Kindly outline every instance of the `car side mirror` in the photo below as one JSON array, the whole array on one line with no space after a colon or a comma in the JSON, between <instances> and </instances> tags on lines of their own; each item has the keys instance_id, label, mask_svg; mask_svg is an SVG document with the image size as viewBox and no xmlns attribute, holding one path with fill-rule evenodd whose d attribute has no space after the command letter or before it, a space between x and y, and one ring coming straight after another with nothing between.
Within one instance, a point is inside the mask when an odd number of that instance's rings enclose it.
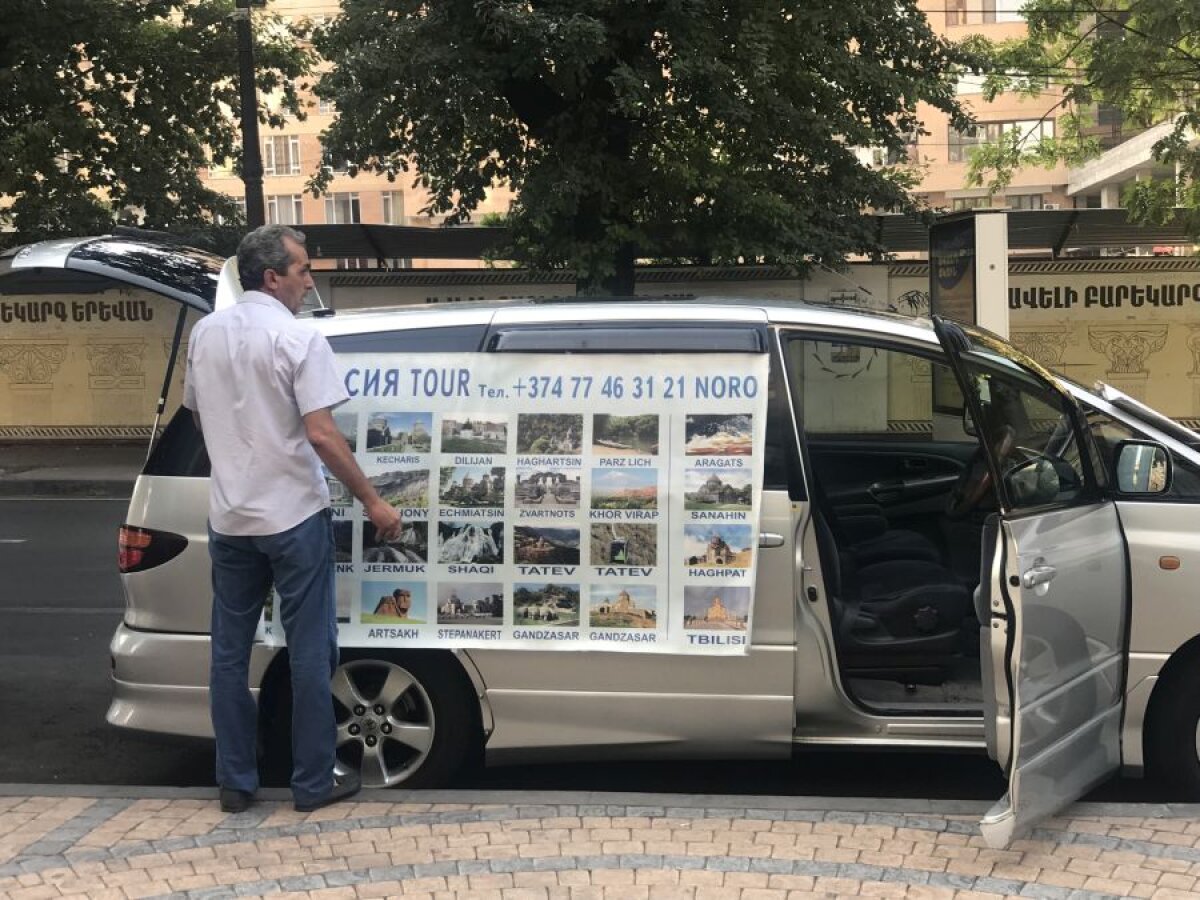
<instances>
[{"instance_id":1,"label":"car side mirror","mask_svg":"<svg viewBox=\"0 0 1200 900\"><path fill-rule=\"evenodd\" d=\"M1168 490L1171 479L1171 458L1166 448L1156 442L1128 440L1118 443L1115 453L1117 483L1118 489L1122 494L1161 494Z\"/></svg>"}]
</instances>

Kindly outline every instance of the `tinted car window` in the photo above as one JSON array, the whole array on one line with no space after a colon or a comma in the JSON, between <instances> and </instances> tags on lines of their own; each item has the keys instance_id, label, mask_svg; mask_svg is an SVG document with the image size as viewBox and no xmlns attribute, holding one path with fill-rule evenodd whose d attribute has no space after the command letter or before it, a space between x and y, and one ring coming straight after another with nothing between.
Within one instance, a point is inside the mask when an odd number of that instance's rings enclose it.
<instances>
[{"instance_id":1,"label":"tinted car window","mask_svg":"<svg viewBox=\"0 0 1200 900\"><path fill-rule=\"evenodd\" d=\"M201 433L196 427L190 410L181 406L177 410L156 444L143 470L143 474L182 477L208 477L210 473L210 463Z\"/></svg>"},{"instance_id":2,"label":"tinted car window","mask_svg":"<svg viewBox=\"0 0 1200 900\"><path fill-rule=\"evenodd\" d=\"M482 325L462 326L403 330L334 336L329 339L334 352L399 352L403 353L477 351L486 328ZM172 418L153 450L144 469L144 474L183 477L209 477L210 464L201 433L195 426L190 411L181 407Z\"/></svg>"},{"instance_id":3,"label":"tinted car window","mask_svg":"<svg viewBox=\"0 0 1200 900\"><path fill-rule=\"evenodd\" d=\"M482 324L425 328L413 328L390 331L330 336L329 341L334 353L377 353L400 352L410 353L433 352L474 352L479 350L487 327Z\"/></svg>"},{"instance_id":4,"label":"tinted car window","mask_svg":"<svg viewBox=\"0 0 1200 900\"><path fill-rule=\"evenodd\" d=\"M661 324L631 321L626 323L606 323L602 325L573 324L560 326L506 327L488 335L486 350L493 352L654 353L670 352L679 353L766 352L766 331L764 327L734 323L691 325L681 323Z\"/></svg>"},{"instance_id":5,"label":"tinted car window","mask_svg":"<svg viewBox=\"0 0 1200 900\"><path fill-rule=\"evenodd\" d=\"M1145 440L1146 436L1123 423L1098 410L1085 407L1087 423L1111 481L1115 484L1115 455L1118 444L1125 440ZM1200 504L1200 468L1176 453L1172 453L1171 481L1167 491L1155 498Z\"/></svg>"},{"instance_id":6,"label":"tinted car window","mask_svg":"<svg viewBox=\"0 0 1200 900\"><path fill-rule=\"evenodd\" d=\"M796 441L778 347L773 342L771 356L771 367L768 385L768 398L764 462L764 490L788 491L792 500L806 500L806 491L798 462Z\"/></svg>"}]
</instances>

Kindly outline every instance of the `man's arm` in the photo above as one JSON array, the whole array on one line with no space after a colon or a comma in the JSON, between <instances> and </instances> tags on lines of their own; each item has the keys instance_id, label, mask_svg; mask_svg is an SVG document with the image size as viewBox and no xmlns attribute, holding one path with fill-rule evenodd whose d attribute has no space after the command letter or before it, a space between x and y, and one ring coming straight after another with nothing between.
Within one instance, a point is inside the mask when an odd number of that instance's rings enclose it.
<instances>
[{"instance_id":1,"label":"man's arm","mask_svg":"<svg viewBox=\"0 0 1200 900\"><path fill-rule=\"evenodd\" d=\"M307 438L321 460L334 476L363 503L366 512L382 540L393 540L399 536L402 524L400 515L391 505L382 500L357 463L343 435L337 427L329 407L311 412L303 417Z\"/></svg>"}]
</instances>

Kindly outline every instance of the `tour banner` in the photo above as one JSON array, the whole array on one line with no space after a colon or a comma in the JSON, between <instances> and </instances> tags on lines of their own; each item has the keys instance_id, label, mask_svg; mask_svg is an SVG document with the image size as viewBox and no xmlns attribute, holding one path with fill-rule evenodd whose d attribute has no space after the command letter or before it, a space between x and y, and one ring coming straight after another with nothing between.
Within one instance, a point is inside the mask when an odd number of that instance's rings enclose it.
<instances>
[{"instance_id":1,"label":"tour banner","mask_svg":"<svg viewBox=\"0 0 1200 900\"><path fill-rule=\"evenodd\" d=\"M339 633L342 646L534 648L718 654L746 653L752 617L763 465L768 363L766 354L559 355L552 354L345 354L338 358L352 399L335 410L335 419L377 492L400 511L405 525L397 541L380 541L360 505L332 478ZM269 643L285 642L271 599L264 616L262 638Z\"/></svg>"}]
</instances>

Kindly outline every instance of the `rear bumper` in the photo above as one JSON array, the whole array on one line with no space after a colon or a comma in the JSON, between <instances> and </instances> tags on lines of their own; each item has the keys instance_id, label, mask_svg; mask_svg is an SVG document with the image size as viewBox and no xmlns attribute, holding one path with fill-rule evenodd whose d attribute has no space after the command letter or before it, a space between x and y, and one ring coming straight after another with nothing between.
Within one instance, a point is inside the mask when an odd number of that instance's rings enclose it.
<instances>
[{"instance_id":1,"label":"rear bumper","mask_svg":"<svg viewBox=\"0 0 1200 900\"><path fill-rule=\"evenodd\" d=\"M114 726L141 731L212 738L208 693L210 642L208 635L140 631L121 624L115 633L111 643L113 694L106 716L107 721ZM256 645L253 652L250 670L251 689L255 695L276 649Z\"/></svg>"}]
</instances>

